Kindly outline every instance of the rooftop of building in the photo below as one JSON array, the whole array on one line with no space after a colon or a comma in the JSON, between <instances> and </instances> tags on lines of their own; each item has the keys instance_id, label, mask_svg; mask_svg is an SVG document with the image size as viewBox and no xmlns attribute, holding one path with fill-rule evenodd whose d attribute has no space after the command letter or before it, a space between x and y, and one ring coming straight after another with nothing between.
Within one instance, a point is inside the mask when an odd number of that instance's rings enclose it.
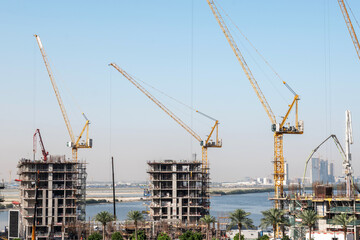
<instances>
[{"instance_id":1,"label":"rooftop of building","mask_svg":"<svg viewBox=\"0 0 360 240\"><path fill-rule=\"evenodd\" d=\"M170 164L168 165L177 164L192 164L197 165L202 164L202 162L197 160L177 160L179 161L175 160L162 160L156 161L158 160L152 160L154 161L150 161L146 162L150 165L159 164Z\"/></svg>"},{"instance_id":2,"label":"rooftop of building","mask_svg":"<svg viewBox=\"0 0 360 240\"><path fill-rule=\"evenodd\" d=\"M25 165L31 165L36 164L38 165L51 163L54 164L70 164L74 165L79 163L84 164L87 162L83 161L79 161L77 162L67 158L67 160L65 155L49 155L47 161L42 160L44 159L38 160L32 160L24 158L20 159L17 166L18 168Z\"/></svg>"}]
</instances>

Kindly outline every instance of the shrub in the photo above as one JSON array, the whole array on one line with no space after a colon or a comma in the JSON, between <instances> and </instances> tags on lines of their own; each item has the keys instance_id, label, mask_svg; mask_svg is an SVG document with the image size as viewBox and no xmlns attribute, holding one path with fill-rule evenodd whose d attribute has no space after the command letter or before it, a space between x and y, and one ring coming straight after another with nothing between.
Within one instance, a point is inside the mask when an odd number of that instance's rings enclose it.
<instances>
[{"instance_id":1,"label":"shrub","mask_svg":"<svg viewBox=\"0 0 360 240\"><path fill-rule=\"evenodd\" d=\"M144 231L145 230L141 230L137 232L137 239L139 240L146 240L146 235ZM134 232L131 237L132 240L135 240L136 239L135 236L135 232Z\"/></svg>"},{"instance_id":2,"label":"shrub","mask_svg":"<svg viewBox=\"0 0 360 240\"><path fill-rule=\"evenodd\" d=\"M94 233L92 233L91 236L90 234L88 239L91 240L102 240L102 235L96 232Z\"/></svg>"},{"instance_id":3,"label":"shrub","mask_svg":"<svg viewBox=\"0 0 360 240\"><path fill-rule=\"evenodd\" d=\"M281 240L290 240L290 238L286 235L284 236L283 236Z\"/></svg>"},{"instance_id":4,"label":"shrub","mask_svg":"<svg viewBox=\"0 0 360 240\"><path fill-rule=\"evenodd\" d=\"M259 236L258 240L268 240L271 238L267 235L264 235L260 237Z\"/></svg>"},{"instance_id":5,"label":"shrub","mask_svg":"<svg viewBox=\"0 0 360 240\"><path fill-rule=\"evenodd\" d=\"M163 232L159 234L157 238L157 240L171 240L171 239L168 235L167 233Z\"/></svg>"},{"instance_id":6,"label":"shrub","mask_svg":"<svg viewBox=\"0 0 360 240\"><path fill-rule=\"evenodd\" d=\"M112 240L123 240L123 237L121 233L120 232L116 232L112 234L111 239Z\"/></svg>"},{"instance_id":7,"label":"shrub","mask_svg":"<svg viewBox=\"0 0 360 240\"><path fill-rule=\"evenodd\" d=\"M239 240L239 233L238 233L234 236L234 240ZM242 236L241 234L241 240L244 240L245 239L243 234Z\"/></svg>"},{"instance_id":8,"label":"shrub","mask_svg":"<svg viewBox=\"0 0 360 240\"><path fill-rule=\"evenodd\" d=\"M179 237L180 240L202 240L204 237L201 233L197 232L193 232L189 230L188 230Z\"/></svg>"}]
</instances>

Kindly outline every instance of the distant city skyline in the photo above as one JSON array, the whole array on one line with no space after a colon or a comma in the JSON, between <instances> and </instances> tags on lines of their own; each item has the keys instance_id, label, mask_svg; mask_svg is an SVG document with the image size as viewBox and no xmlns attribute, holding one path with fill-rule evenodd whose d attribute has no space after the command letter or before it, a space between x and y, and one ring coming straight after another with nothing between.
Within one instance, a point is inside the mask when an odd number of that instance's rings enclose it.
<instances>
[{"instance_id":1,"label":"distant city skyline","mask_svg":"<svg viewBox=\"0 0 360 240\"><path fill-rule=\"evenodd\" d=\"M201 159L201 148L198 142L158 108L108 64L113 61L128 72L172 97L220 121L219 134L223 141L222 149L210 149L208 154L212 181L235 181L244 176L270 176L273 172L273 134L271 124L225 38L205 0L201 1L189 0L175 3L170 1L106 1L98 2L80 1L42 2L5 0L0 2L0 19L3 37L0 46L0 77L2 84L0 90L0 130L2 134L0 141L0 179L16 179L16 165L20 158L33 158L32 137L36 129L40 128L46 149L50 154L71 156L71 150L65 146L69 136L33 34L39 34L52 65L61 95L75 135L79 134L84 123L83 111L90 121L90 137L94 140L92 149L79 149L79 158L88 162L88 181L107 181L111 179L111 155L115 158L116 181L147 181L146 166L147 160L189 160L195 152ZM314 148L330 134L336 134L342 144L344 140L345 109L352 111L354 140L352 151L354 175L360 175L360 109L357 105L360 100L360 65L338 5L336 1L229 1L221 1L221 6L280 75L300 96L299 119L304 120L305 130L302 136L284 136L284 157L289 166L290 178L302 177L306 159ZM245 58L277 118L282 119L294 95L271 72L254 50L236 33L235 37L241 47ZM213 122L144 84L144 86L204 139L209 133ZM342 161L335 146L327 142L315 156L332 162L335 176L341 175ZM360 2L349 0L355 15L359 16Z\"/></svg>"}]
</instances>

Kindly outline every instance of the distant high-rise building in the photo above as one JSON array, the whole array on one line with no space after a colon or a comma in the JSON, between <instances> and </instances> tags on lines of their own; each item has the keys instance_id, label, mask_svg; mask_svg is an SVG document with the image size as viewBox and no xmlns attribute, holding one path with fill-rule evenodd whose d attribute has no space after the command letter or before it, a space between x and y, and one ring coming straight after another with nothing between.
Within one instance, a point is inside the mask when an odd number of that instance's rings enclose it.
<instances>
[{"instance_id":1,"label":"distant high-rise building","mask_svg":"<svg viewBox=\"0 0 360 240\"><path fill-rule=\"evenodd\" d=\"M312 164L311 169L311 183L319 182L320 180L320 159L318 158L312 158L311 161Z\"/></svg>"},{"instance_id":2,"label":"distant high-rise building","mask_svg":"<svg viewBox=\"0 0 360 240\"><path fill-rule=\"evenodd\" d=\"M326 160L320 160L320 182L324 183L328 183L329 182L328 177L328 161Z\"/></svg>"},{"instance_id":3,"label":"distant high-rise building","mask_svg":"<svg viewBox=\"0 0 360 240\"><path fill-rule=\"evenodd\" d=\"M333 183L335 182L334 173L334 163L330 163L329 166L329 171L328 169L329 176L328 174L329 183Z\"/></svg>"},{"instance_id":4,"label":"distant high-rise building","mask_svg":"<svg viewBox=\"0 0 360 240\"><path fill-rule=\"evenodd\" d=\"M327 160L323 160L319 158L312 158L311 177L311 183L319 182L322 183L330 183L334 182L333 163L328 164L328 162Z\"/></svg>"}]
</instances>

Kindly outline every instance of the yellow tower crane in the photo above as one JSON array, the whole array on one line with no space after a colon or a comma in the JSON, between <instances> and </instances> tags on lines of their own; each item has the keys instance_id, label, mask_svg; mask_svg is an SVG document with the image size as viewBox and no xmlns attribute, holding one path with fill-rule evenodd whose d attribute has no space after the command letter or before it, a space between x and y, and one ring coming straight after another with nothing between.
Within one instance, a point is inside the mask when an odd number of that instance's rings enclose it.
<instances>
[{"instance_id":1,"label":"yellow tower crane","mask_svg":"<svg viewBox=\"0 0 360 240\"><path fill-rule=\"evenodd\" d=\"M203 173L208 173L208 165L207 148L222 148L222 140L218 138L218 129L219 121L213 118L212 118L205 114L198 111L197 112L210 119L216 122L211 129L212 130L204 142L201 137L194 131L188 126L178 117L173 113L158 100L152 95L133 78L129 74L119 67L114 63L108 64L113 67L118 71L136 87L143 93L159 107L168 115L174 120L189 133L197 140L199 141L202 148L202 169ZM216 140L214 141L211 140L211 137L214 132L216 132Z\"/></svg>"},{"instance_id":2,"label":"yellow tower crane","mask_svg":"<svg viewBox=\"0 0 360 240\"><path fill-rule=\"evenodd\" d=\"M286 87L294 94L294 98L292 102L289 106L289 108L281 122L282 123L277 123L276 119L268 103L259 86L245 60L223 19L214 1L215 0L206 0L211 9L226 38L237 58L240 64L256 94L267 114L272 124L272 130L274 133L274 174L275 196L275 208L282 208L280 199L283 197L284 166L283 147L283 134L303 134L303 121L298 121L298 102L300 98L289 86L286 82L283 82ZM295 105L295 126L285 125L285 123L294 105Z\"/></svg>"},{"instance_id":3,"label":"yellow tower crane","mask_svg":"<svg viewBox=\"0 0 360 240\"><path fill-rule=\"evenodd\" d=\"M352 23L347 10L344 0L338 0L339 5L346 24L351 37L353 43L359 59L360 61L360 45L356 34Z\"/></svg>"},{"instance_id":4,"label":"yellow tower crane","mask_svg":"<svg viewBox=\"0 0 360 240\"><path fill-rule=\"evenodd\" d=\"M61 111L71 140L72 141L67 143L67 146L72 148L72 157L73 161L77 162L78 154L78 152L77 154L79 148L92 148L92 139L89 138L89 126L90 122L87 118L85 114L83 112L82 114L86 121L84 126L80 134L77 139L75 137L69 120L63 103L57 86L47 57L41 41L39 36L35 34L36 35L34 35L38 44L46 68L50 79ZM83 135L86 130L86 139L85 141L81 141L82 135Z\"/></svg>"}]
</instances>

